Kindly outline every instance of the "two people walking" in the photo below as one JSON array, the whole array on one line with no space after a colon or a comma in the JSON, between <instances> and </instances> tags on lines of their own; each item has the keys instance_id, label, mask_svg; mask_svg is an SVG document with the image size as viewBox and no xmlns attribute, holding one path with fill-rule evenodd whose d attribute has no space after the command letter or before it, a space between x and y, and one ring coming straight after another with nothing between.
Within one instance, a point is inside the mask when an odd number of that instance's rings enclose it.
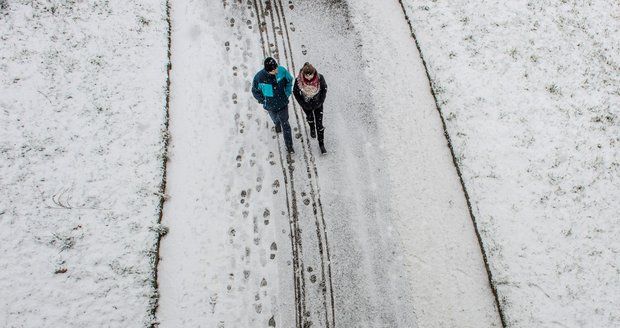
<instances>
[{"instance_id":1,"label":"two people walking","mask_svg":"<svg viewBox=\"0 0 620 328\"><path fill-rule=\"evenodd\" d=\"M263 107L267 111L273 122L277 133L283 132L286 149L288 153L294 153L291 129L288 119L288 98L293 94L303 110L309 125L312 138L318 137L319 144L322 154L327 153L324 145L323 106L327 91L327 85L323 76L309 63L305 63L295 81L289 72L269 56L264 62L264 68L255 75L252 86L252 93L254 97Z\"/></svg>"}]
</instances>

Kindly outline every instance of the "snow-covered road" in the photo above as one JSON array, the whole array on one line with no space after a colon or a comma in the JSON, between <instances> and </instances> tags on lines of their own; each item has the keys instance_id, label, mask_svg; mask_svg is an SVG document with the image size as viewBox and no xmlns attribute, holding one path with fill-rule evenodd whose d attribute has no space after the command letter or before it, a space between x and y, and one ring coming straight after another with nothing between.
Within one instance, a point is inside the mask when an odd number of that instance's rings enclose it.
<instances>
[{"instance_id":1,"label":"snow-covered road","mask_svg":"<svg viewBox=\"0 0 620 328\"><path fill-rule=\"evenodd\" d=\"M491 327L499 324L481 255L423 67L398 3L378 5L372 1L288 1L207 2L171 1L172 55L170 122L171 145L168 168L168 198L162 218L171 231L161 244L159 269L160 303L158 315L162 327L192 326L213 327L298 326L339 327ZM268 116L251 97L250 84L265 55L272 55L294 75L304 61L312 62L327 79L329 90L325 110L327 156L318 155L316 141L309 138L300 109L292 102L289 108L296 152L288 163Z\"/></svg>"}]
</instances>

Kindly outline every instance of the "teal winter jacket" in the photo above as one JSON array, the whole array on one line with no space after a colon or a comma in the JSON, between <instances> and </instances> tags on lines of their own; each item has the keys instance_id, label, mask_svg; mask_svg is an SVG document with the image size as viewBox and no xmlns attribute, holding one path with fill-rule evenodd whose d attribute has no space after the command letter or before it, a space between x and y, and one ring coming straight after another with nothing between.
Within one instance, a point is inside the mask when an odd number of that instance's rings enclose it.
<instances>
[{"instance_id":1,"label":"teal winter jacket","mask_svg":"<svg viewBox=\"0 0 620 328\"><path fill-rule=\"evenodd\" d=\"M278 66L277 72L276 76L269 73L263 69L256 74L253 80L252 93L256 100L263 105L263 108L269 111L277 111L288 105L289 100L287 99L292 95L293 77L283 66Z\"/></svg>"}]
</instances>

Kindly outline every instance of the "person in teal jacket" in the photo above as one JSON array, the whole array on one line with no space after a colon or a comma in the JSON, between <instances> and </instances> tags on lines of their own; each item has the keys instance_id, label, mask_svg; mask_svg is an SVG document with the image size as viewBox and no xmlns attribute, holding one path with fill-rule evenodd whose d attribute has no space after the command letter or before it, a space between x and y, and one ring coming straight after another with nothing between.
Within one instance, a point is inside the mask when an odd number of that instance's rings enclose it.
<instances>
[{"instance_id":1,"label":"person in teal jacket","mask_svg":"<svg viewBox=\"0 0 620 328\"><path fill-rule=\"evenodd\" d=\"M292 93L293 82L293 78L286 68L279 66L275 59L269 57L264 60L264 69L260 70L255 76L253 80L252 93L254 97L263 107L269 114L275 126L277 133L283 132L287 152L294 153L292 140L291 129L288 119L288 100Z\"/></svg>"}]
</instances>

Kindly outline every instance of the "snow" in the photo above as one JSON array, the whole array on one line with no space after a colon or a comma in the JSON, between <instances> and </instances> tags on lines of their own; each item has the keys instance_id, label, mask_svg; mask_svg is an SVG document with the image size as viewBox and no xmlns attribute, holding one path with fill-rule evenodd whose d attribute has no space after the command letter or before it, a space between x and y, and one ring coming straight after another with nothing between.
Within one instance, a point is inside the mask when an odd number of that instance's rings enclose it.
<instances>
[{"instance_id":1,"label":"snow","mask_svg":"<svg viewBox=\"0 0 620 328\"><path fill-rule=\"evenodd\" d=\"M363 0L225 1L171 0L170 130L165 132L168 31L166 1L0 1L0 234L0 326L5 327L274 327L498 327L502 326L480 247L484 247L508 327L620 327L620 281L618 271L620 242L618 85L619 3L608 0L527 2L402 0L425 59L484 244L480 246L422 61L399 2ZM249 84L267 54L273 56L293 74L308 60L324 75L329 86L325 109L327 155L320 155L299 107L291 101L289 109L296 153L288 158L267 114L252 97ZM154 269L158 237L167 232L159 248L159 267ZM160 191L166 159L166 196ZM169 153L163 147L169 135Z\"/></svg>"},{"instance_id":2,"label":"snow","mask_svg":"<svg viewBox=\"0 0 620 328\"><path fill-rule=\"evenodd\" d=\"M0 241L0 327L143 326L150 322L149 311L154 294L152 286L152 265L156 235L152 229L157 219L159 198L157 194L161 179L162 128L164 108L166 48L164 10L162 2L40 1L3 1L0 10L0 85Z\"/></svg>"},{"instance_id":3,"label":"snow","mask_svg":"<svg viewBox=\"0 0 620 328\"><path fill-rule=\"evenodd\" d=\"M620 242L620 183L618 142L620 137L618 54L620 43L618 1L597 0L588 2L566 1L513 2L485 1L458 2L404 1L418 38L445 118L481 230L503 309L510 327L618 327L620 322L617 311L620 306L620 281L618 273Z\"/></svg>"}]
</instances>

